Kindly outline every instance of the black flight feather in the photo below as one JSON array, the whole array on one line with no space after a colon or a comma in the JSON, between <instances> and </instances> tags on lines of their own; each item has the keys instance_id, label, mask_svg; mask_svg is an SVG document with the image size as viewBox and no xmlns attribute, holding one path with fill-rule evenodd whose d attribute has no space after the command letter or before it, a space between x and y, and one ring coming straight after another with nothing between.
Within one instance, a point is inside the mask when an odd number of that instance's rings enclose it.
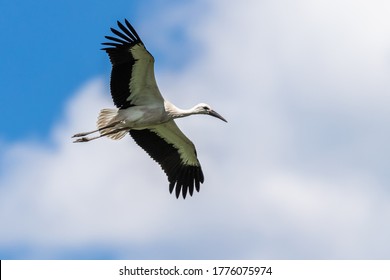
<instances>
[{"instance_id":1,"label":"black flight feather","mask_svg":"<svg viewBox=\"0 0 390 280\"><path fill-rule=\"evenodd\" d=\"M181 191L184 199L188 193L192 196L194 189L194 183L197 192L199 192L200 184L204 182L203 172L200 165L188 165L183 162L180 156L178 149L171 144L167 142L156 133L149 129L145 129L141 130L130 130L130 134L137 144L147 152L161 167L167 175L169 183L169 191L171 194L175 188L175 194L178 199Z\"/></svg>"}]
</instances>

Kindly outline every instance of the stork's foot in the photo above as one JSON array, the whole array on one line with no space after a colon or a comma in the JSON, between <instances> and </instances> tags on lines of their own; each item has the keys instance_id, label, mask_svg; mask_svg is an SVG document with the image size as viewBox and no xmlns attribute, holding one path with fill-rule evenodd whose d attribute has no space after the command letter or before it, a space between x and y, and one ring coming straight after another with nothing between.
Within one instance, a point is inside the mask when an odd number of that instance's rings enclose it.
<instances>
[{"instance_id":1,"label":"stork's foot","mask_svg":"<svg viewBox=\"0 0 390 280\"><path fill-rule=\"evenodd\" d=\"M91 139L87 137L84 137L77 139L74 141L73 142L73 143L77 143L86 142L90 141ZM73 137L77 137L79 136L75 136Z\"/></svg>"},{"instance_id":2,"label":"stork's foot","mask_svg":"<svg viewBox=\"0 0 390 280\"><path fill-rule=\"evenodd\" d=\"M90 133L87 132L83 133L78 133L72 136L72 138L81 137L85 136L89 134Z\"/></svg>"}]
</instances>

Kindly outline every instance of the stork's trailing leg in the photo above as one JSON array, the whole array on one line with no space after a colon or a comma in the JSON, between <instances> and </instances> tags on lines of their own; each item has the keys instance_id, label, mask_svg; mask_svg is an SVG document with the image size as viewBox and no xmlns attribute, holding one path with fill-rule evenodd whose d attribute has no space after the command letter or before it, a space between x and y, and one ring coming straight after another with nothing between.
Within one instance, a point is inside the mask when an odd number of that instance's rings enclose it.
<instances>
[{"instance_id":1,"label":"stork's trailing leg","mask_svg":"<svg viewBox=\"0 0 390 280\"><path fill-rule=\"evenodd\" d=\"M92 131L80 133L78 133L72 136L72 138L74 138L86 136L93 133L99 132L105 129L113 128L115 126L121 122L119 121L112 123L108 125L101 127L100 127L97 129Z\"/></svg>"},{"instance_id":2,"label":"stork's trailing leg","mask_svg":"<svg viewBox=\"0 0 390 280\"><path fill-rule=\"evenodd\" d=\"M91 131L88 132L78 133L72 136L72 138L82 137L88 135L99 131L99 129Z\"/></svg>"},{"instance_id":3,"label":"stork's trailing leg","mask_svg":"<svg viewBox=\"0 0 390 280\"><path fill-rule=\"evenodd\" d=\"M94 140L105 136L109 136L121 133L125 133L130 129L128 128L118 128L99 135L94 137L82 137L78 139L77 139L72 143L88 142L92 140ZM99 128L98 130L95 131L99 131Z\"/></svg>"}]
</instances>

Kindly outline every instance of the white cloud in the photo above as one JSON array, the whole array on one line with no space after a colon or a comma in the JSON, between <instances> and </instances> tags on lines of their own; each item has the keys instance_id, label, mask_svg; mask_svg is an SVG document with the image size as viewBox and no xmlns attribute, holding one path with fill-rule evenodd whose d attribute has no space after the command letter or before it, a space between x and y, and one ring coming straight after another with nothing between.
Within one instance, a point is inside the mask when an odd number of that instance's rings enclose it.
<instances>
[{"instance_id":1,"label":"white cloud","mask_svg":"<svg viewBox=\"0 0 390 280\"><path fill-rule=\"evenodd\" d=\"M207 13L188 20L191 24L183 27L201 48L189 65L179 73L161 70L157 74L164 95L179 106L189 107L198 102L207 102L229 120L228 124L206 117L194 117L178 121L181 128L195 143L207 178L199 193L183 201L169 195L165 176L158 166L128 137L121 141L101 140L85 144L72 144L70 137L73 133L93 128L98 110L112 106L106 88L99 79L89 82L67 105L64 120L53 128L50 146L28 141L7 146L3 161L6 167L0 180L0 220L2 225L0 245L26 243L34 248L32 255L40 257L39 248L46 247L45 256L58 256L65 247L85 247L101 244L114 249L118 257L169 258L389 258L389 246L386 238L390 233L387 221L390 217L387 167L390 151L387 145L390 135L388 125L390 118L388 110L390 40L386 32L390 22L385 12L389 5L384 1L278 1L212 2ZM185 16L177 16L179 23L188 24ZM183 7L183 15L191 15L191 10Z\"/></svg>"}]
</instances>

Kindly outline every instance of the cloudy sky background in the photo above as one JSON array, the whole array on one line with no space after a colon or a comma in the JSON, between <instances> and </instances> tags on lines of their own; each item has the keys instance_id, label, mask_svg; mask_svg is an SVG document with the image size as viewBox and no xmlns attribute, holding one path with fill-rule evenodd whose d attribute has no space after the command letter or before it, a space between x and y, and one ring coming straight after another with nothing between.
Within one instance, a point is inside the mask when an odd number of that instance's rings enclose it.
<instances>
[{"instance_id":1,"label":"cloudy sky background","mask_svg":"<svg viewBox=\"0 0 390 280\"><path fill-rule=\"evenodd\" d=\"M101 259L390 259L390 147L390 17L390 2L383 0L358 1L354 0L242 1L118 1L113 5L107 1L65 1L57 3L46 0L32 1L1 1L0 6L1 55L0 106L0 259ZM213 118L199 116L178 120L178 124L196 145L206 178L200 192L185 200L169 195L165 173L128 137L120 141L104 139L86 144L73 144L70 138L74 133L94 128L100 108L113 107L108 88L110 65L105 53L99 50L104 35L108 35L110 27L123 18L130 20L156 59L156 74L159 86L165 97L180 107L186 108L205 101L228 120L227 124Z\"/></svg>"}]
</instances>

